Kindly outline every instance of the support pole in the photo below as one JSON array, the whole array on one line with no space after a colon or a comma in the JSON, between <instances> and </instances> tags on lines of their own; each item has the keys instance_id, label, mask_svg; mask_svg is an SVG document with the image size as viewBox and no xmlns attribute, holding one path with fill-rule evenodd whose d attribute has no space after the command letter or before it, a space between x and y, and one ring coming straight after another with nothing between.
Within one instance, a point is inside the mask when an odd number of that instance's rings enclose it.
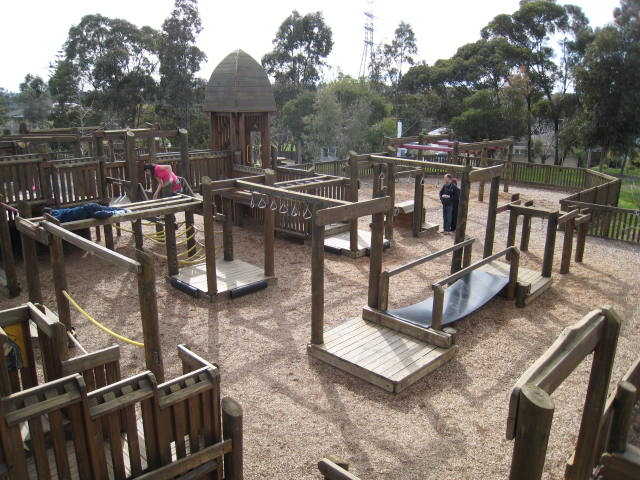
<instances>
[{"instance_id":1,"label":"support pole","mask_svg":"<svg viewBox=\"0 0 640 480\"><path fill-rule=\"evenodd\" d=\"M504 180L503 191L505 192L509 192L509 184L513 177L513 144L510 144L508 148L506 167L506 171L504 176Z\"/></svg>"},{"instance_id":2,"label":"support pole","mask_svg":"<svg viewBox=\"0 0 640 480\"><path fill-rule=\"evenodd\" d=\"M2 247L2 262L5 273L8 293L9 297L14 297L19 295L20 289L17 278L14 253L11 239L11 235L7 213L7 210L4 206L0 205L0 244ZM3 199L0 195L0 201Z\"/></svg>"},{"instance_id":3,"label":"support pole","mask_svg":"<svg viewBox=\"0 0 640 480\"><path fill-rule=\"evenodd\" d=\"M382 269L383 246L384 240L384 213L380 212L372 215L372 222L370 254L369 288L368 295L368 305L372 308L378 308L380 304L380 281Z\"/></svg>"},{"instance_id":4,"label":"support pole","mask_svg":"<svg viewBox=\"0 0 640 480\"><path fill-rule=\"evenodd\" d=\"M143 246L142 221L141 218L131 222L132 228L134 234L135 246L137 250L143 251L144 247Z\"/></svg>"},{"instance_id":5,"label":"support pole","mask_svg":"<svg viewBox=\"0 0 640 480\"><path fill-rule=\"evenodd\" d=\"M469 178L469 174L471 171L471 167L467 165L464 170L460 178L460 186L461 190L458 208L458 214L455 235L455 244L460 243L464 241L466 236L466 228L471 185ZM461 270L463 253L460 248L452 253L451 274Z\"/></svg>"},{"instance_id":6,"label":"support pole","mask_svg":"<svg viewBox=\"0 0 640 480\"><path fill-rule=\"evenodd\" d=\"M544 465L554 409L553 401L550 396L539 387L527 384L523 386L520 392L518 407L518 420L516 426L515 438L509 480L539 480L542 475Z\"/></svg>"},{"instance_id":7,"label":"support pole","mask_svg":"<svg viewBox=\"0 0 640 480\"><path fill-rule=\"evenodd\" d=\"M204 234L205 238L205 257L206 267L207 289L207 293L212 299L217 293L217 274L215 252L214 217L212 183L210 177L203 177L202 181Z\"/></svg>"},{"instance_id":8,"label":"support pole","mask_svg":"<svg viewBox=\"0 0 640 480\"><path fill-rule=\"evenodd\" d=\"M137 156L135 145L136 141L134 132L127 131L124 137L127 178L130 182L131 189L129 193L131 202L135 202L139 200L139 196L138 185L140 181L138 173Z\"/></svg>"},{"instance_id":9,"label":"support pole","mask_svg":"<svg viewBox=\"0 0 640 480\"><path fill-rule=\"evenodd\" d=\"M69 302L62 292L67 289L67 284L62 239L55 235L49 234L49 247L54 288L56 299L59 321L65 325L67 331L71 331L71 315ZM45 219L51 222L59 225L60 221L49 215L45 215Z\"/></svg>"},{"instance_id":10,"label":"support pole","mask_svg":"<svg viewBox=\"0 0 640 480\"><path fill-rule=\"evenodd\" d=\"M553 264L557 230L559 213L556 211L551 214L548 218L547 233L543 257L542 276L545 277L551 277Z\"/></svg>"},{"instance_id":11,"label":"support pole","mask_svg":"<svg viewBox=\"0 0 640 480\"><path fill-rule=\"evenodd\" d=\"M636 387L632 384L623 380L617 386L611 426L611 431L606 451L613 453L622 453L626 450L629 433L633 416L633 408L636 401L637 395Z\"/></svg>"},{"instance_id":12,"label":"support pole","mask_svg":"<svg viewBox=\"0 0 640 480\"><path fill-rule=\"evenodd\" d=\"M196 233L195 226L194 215L193 211L189 210L185 212L185 225L187 236L187 242L186 244L188 252L187 258L191 258L196 252L196 239L194 234Z\"/></svg>"},{"instance_id":13,"label":"support pole","mask_svg":"<svg viewBox=\"0 0 640 480\"><path fill-rule=\"evenodd\" d=\"M413 236L417 237L422 230L425 215L424 210L424 173L420 173L415 176L414 193L414 209L412 219L412 224Z\"/></svg>"},{"instance_id":14,"label":"support pole","mask_svg":"<svg viewBox=\"0 0 640 480\"><path fill-rule=\"evenodd\" d=\"M29 301L33 303L42 303L42 296L39 272L36 242L21 232L21 241L24 267L25 271Z\"/></svg>"},{"instance_id":15,"label":"support pole","mask_svg":"<svg viewBox=\"0 0 640 480\"><path fill-rule=\"evenodd\" d=\"M563 244L560 271L561 274L568 274L570 270L571 256L572 258L573 241L575 224L574 219L571 219L565 223Z\"/></svg>"},{"instance_id":16,"label":"support pole","mask_svg":"<svg viewBox=\"0 0 640 480\"><path fill-rule=\"evenodd\" d=\"M518 220L519 214L514 210L509 208L509 220L508 227L507 240L506 247L510 247L515 245L515 241L516 237ZM510 255L508 252L506 258L510 261Z\"/></svg>"},{"instance_id":17,"label":"support pole","mask_svg":"<svg viewBox=\"0 0 640 480\"><path fill-rule=\"evenodd\" d=\"M221 400L223 439L232 441L232 451L224 456L224 476L225 480L243 480L243 412L241 407L236 401L229 397L226 397Z\"/></svg>"},{"instance_id":18,"label":"support pole","mask_svg":"<svg viewBox=\"0 0 640 480\"><path fill-rule=\"evenodd\" d=\"M159 384L164 382L164 371L161 350L155 282L154 265L150 254L137 250L136 253L136 259L141 265L141 271L137 276L141 318L144 341L145 357L146 366L155 376Z\"/></svg>"},{"instance_id":19,"label":"support pole","mask_svg":"<svg viewBox=\"0 0 640 480\"><path fill-rule=\"evenodd\" d=\"M175 220L175 214L166 214L164 217L164 225L165 241L167 260L168 276L178 275L179 271L177 252Z\"/></svg>"},{"instance_id":20,"label":"support pole","mask_svg":"<svg viewBox=\"0 0 640 480\"><path fill-rule=\"evenodd\" d=\"M520 249L522 251L528 251L529 244L530 240L531 227L532 223L532 216L524 214L523 217L521 236Z\"/></svg>"},{"instance_id":21,"label":"support pole","mask_svg":"<svg viewBox=\"0 0 640 480\"><path fill-rule=\"evenodd\" d=\"M351 151L349 161L349 173L350 179L348 200L352 202L357 202L359 194L358 189L359 176L358 159L355 153ZM357 252L358 248L358 219L356 218L349 221L350 241L350 251Z\"/></svg>"},{"instance_id":22,"label":"support pole","mask_svg":"<svg viewBox=\"0 0 640 480\"><path fill-rule=\"evenodd\" d=\"M390 208L386 213L385 233L385 237L390 240L394 239L393 238L394 219L395 207L395 178L396 166L392 163L388 163L386 168L387 172L386 182L387 190L387 195L391 197L392 200Z\"/></svg>"},{"instance_id":23,"label":"support pole","mask_svg":"<svg viewBox=\"0 0 640 480\"><path fill-rule=\"evenodd\" d=\"M232 199L223 197L222 200L222 208L224 217L223 224L223 257L225 261L231 261L234 259L233 240L233 231L232 208Z\"/></svg>"},{"instance_id":24,"label":"support pole","mask_svg":"<svg viewBox=\"0 0 640 480\"><path fill-rule=\"evenodd\" d=\"M262 162L263 168L274 168L276 165L272 165L271 158L271 133L270 118L271 114L267 112L264 114L264 118L263 135L261 140L262 148Z\"/></svg>"},{"instance_id":25,"label":"support pole","mask_svg":"<svg viewBox=\"0 0 640 480\"><path fill-rule=\"evenodd\" d=\"M488 148L484 147L481 152L481 156L480 165L481 168L486 168L488 165L487 153L487 149ZM478 197L478 202L484 202L484 197L485 183L482 179L479 184ZM484 138L483 142L487 142L489 140Z\"/></svg>"},{"instance_id":26,"label":"support pole","mask_svg":"<svg viewBox=\"0 0 640 480\"><path fill-rule=\"evenodd\" d=\"M194 185L193 179L191 178L190 171L190 162L188 148L188 133L186 129L182 128L178 130L178 134L180 146L180 175L186 179L191 185Z\"/></svg>"},{"instance_id":27,"label":"support pole","mask_svg":"<svg viewBox=\"0 0 640 480\"><path fill-rule=\"evenodd\" d=\"M113 228L111 224L105 224L103 227L104 232L105 244L106 248L111 249L109 250L114 250L115 246L114 245ZM96 230L97 233L100 230Z\"/></svg>"},{"instance_id":28,"label":"support pole","mask_svg":"<svg viewBox=\"0 0 640 480\"><path fill-rule=\"evenodd\" d=\"M320 345L324 343L323 335L324 331L324 247L325 229L324 225L316 225L316 216L318 209L314 206L313 210L312 227L312 269L311 273L312 301L312 317L311 340L312 344Z\"/></svg>"},{"instance_id":29,"label":"support pole","mask_svg":"<svg viewBox=\"0 0 640 480\"><path fill-rule=\"evenodd\" d=\"M498 205L500 181L500 177L496 176L491 179L487 220L484 245L483 259L492 255L495 238L496 216L497 216L496 209Z\"/></svg>"},{"instance_id":30,"label":"support pole","mask_svg":"<svg viewBox=\"0 0 640 480\"><path fill-rule=\"evenodd\" d=\"M264 270L266 276L275 276L275 212L269 208L264 208ZM275 171L268 168L265 172L265 185L273 186L275 182Z\"/></svg>"},{"instance_id":31,"label":"support pole","mask_svg":"<svg viewBox=\"0 0 640 480\"><path fill-rule=\"evenodd\" d=\"M575 262L579 263L583 261L584 251L585 249L586 239L588 228L588 223L580 223L577 227L577 235L575 257Z\"/></svg>"}]
</instances>

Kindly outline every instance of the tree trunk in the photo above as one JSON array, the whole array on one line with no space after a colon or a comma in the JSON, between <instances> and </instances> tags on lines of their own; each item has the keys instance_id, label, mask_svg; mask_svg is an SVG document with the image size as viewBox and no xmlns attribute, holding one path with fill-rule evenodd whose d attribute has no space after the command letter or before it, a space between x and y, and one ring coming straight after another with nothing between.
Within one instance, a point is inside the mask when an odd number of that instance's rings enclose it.
<instances>
[{"instance_id":1,"label":"tree trunk","mask_svg":"<svg viewBox=\"0 0 640 480\"><path fill-rule=\"evenodd\" d=\"M533 163L532 140L532 113L531 96L529 95L525 98L527 98L527 159L528 163Z\"/></svg>"},{"instance_id":2,"label":"tree trunk","mask_svg":"<svg viewBox=\"0 0 640 480\"><path fill-rule=\"evenodd\" d=\"M298 139L296 139L296 163L302 163L302 145L300 140Z\"/></svg>"},{"instance_id":3,"label":"tree trunk","mask_svg":"<svg viewBox=\"0 0 640 480\"><path fill-rule=\"evenodd\" d=\"M621 178L624 174L624 171L628 161L628 154L626 153L623 158L622 161L620 170L620 174Z\"/></svg>"},{"instance_id":4,"label":"tree trunk","mask_svg":"<svg viewBox=\"0 0 640 480\"><path fill-rule=\"evenodd\" d=\"M559 125L560 121L559 118L555 118L554 121L554 151L555 149L554 156L554 165L559 165L561 164L559 154Z\"/></svg>"}]
</instances>

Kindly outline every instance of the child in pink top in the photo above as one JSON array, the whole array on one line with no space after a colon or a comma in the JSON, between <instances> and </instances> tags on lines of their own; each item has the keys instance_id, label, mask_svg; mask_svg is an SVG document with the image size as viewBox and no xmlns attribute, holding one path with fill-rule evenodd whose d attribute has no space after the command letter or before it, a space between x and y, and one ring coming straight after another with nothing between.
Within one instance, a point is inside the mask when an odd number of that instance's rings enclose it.
<instances>
[{"instance_id":1,"label":"child in pink top","mask_svg":"<svg viewBox=\"0 0 640 480\"><path fill-rule=\"evenodd\" d=\"M182 186L178 178L172 170L171 165L151 164L144 164L144 171L147 176L152 175L157 180L158 186L153 195L153 199L168 197L182 192Z\"/></svg>"}]
</instances>

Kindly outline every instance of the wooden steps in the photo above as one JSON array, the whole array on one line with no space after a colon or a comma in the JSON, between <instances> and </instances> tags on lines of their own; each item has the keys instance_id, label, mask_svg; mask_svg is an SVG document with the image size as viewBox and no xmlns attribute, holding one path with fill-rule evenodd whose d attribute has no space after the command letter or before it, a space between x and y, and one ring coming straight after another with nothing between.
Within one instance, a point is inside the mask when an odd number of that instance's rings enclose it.
<instances>
[{"instance_id":1,"label":"wooden steps","mask_svg":"<svg viewBox=\"0 0 640 480\"><path fill-rule=\"evenodd\" d=\"M523 267L519 267L518 272L518 279L516 291L516 306L521 307L527 305L544 293L548 289L552 286L553 281L551 277L543 277L541 272L528 269ZM486 272L509 277L509 264L499 261L488 263L479 269Z\"/></svg>"},{"instance_id":2,"label":"wooden steps","mask_svg":"<svg viewBox=\"0 0 640 480\"><path fill-rule=\"evenodd\" d=\"M447 348L441 348L384 326L369 322L360 318L354 318L339 326L324 333L325 344L319 345L309 344L307 348L309 354L314 357L388 391L397 393L405 389L451 359L458 351L457 345Z\"/></svg>"}]
</instances>

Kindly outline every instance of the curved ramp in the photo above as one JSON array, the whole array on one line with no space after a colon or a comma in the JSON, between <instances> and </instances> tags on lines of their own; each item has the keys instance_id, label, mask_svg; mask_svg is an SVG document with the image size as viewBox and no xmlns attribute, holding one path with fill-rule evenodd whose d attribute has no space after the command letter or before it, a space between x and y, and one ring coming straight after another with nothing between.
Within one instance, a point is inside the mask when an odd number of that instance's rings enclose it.
<instances>
[{"instance_id":1,"label":"curved ramp","mask_svg":"<svg viewBox=\"0 0 640 480\"><path fill-rule=\"evenodd\" d=\"M509 283L508 278L479 270L474 270L454 283L445 290L444 299L443 317L442 325L444 326L455 322L470 314L484 305L503 290ZM398 309L388 310L385 313L399 319L424 328L431 326L432 320L433 297L419 303Z\"/></svg>"}]
</instances>

